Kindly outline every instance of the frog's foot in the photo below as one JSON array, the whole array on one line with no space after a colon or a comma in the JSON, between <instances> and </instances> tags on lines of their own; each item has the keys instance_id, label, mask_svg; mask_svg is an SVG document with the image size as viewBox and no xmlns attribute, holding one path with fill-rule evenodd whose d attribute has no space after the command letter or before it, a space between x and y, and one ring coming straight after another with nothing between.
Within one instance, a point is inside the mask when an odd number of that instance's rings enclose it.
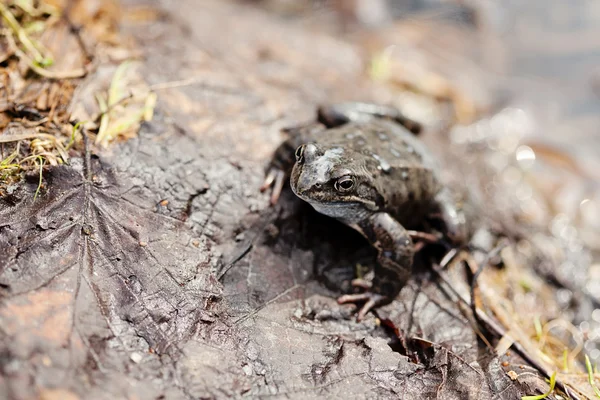
<instances>
[{"instance_id":1,"label":"frog's foot","mask_svg":"<svg viewBox=\"0 0 600 400\"><path fill-rule=\"evenodd\" d=\"M413 241L414 243L414 252L416 253L420 251L427 243L439 243L441 239L441 235L437 235L430 233L418 231L411 230L407 230L407 232Z\"/></svg>"},{"instance_id":2,"label":"frog's foot","mask_svg":"<svg viewBox=\"0 0 600 400\"><path fill-rule=\"evenodd\" d=\"M364 301L365 303L358 312L357 317L357 321L361 321L366 315L370 310L378 306L389 302L389 298L385 296L376 293L370 292L366 292L359 294L352 294L344 295L340 296L337 300L339 304L362 302Z\"/></svg>"},{"instance_id":3,"label":"frog's foot","mask_svg":"<svg viewBox=\"0 0 600 400\"><path fill-rule=\"evenodd\" d=\"M268 170L262 186L260 187L260 191L263 192L272 186L272 190L270 200L270 204L272 205L276 204L280 196L281 192L283 188L285 177L285 173L283 170L273 167Z\"/></svg>"}]
</instances>

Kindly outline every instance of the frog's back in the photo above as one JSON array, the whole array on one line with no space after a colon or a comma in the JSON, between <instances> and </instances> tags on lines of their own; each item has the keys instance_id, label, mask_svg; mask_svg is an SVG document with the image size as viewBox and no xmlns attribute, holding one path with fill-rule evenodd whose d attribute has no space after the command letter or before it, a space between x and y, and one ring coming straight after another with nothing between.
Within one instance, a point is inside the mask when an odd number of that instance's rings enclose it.
<instances>
[{"instance_id":1,"label":"frog's back","mask_svg":"<svg viewBox=\"0 0 600 400\"><path fill-rule=\"evenodd\" d=\"M357 168L368 171L375 186L382 197L383 203L382 208L391 213L396 219L409 227L418 223L426 213L430 211L434 197L441 188L437 175L438 166L424 144L408 130L394 122L374 119L368 122L346 124L326 131L314 138L317 143L325 146L340 147L347 150L348 157L346 161L351 168Z\"/></svg>"}]
</instances>

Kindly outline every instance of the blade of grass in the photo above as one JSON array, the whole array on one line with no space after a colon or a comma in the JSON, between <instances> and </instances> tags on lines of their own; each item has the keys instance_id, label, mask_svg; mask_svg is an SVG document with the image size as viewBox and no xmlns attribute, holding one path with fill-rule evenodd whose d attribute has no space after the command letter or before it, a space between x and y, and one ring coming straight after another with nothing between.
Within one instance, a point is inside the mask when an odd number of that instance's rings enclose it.
<instances>
[{"instance_id":1,"label":"blade of grass","mask_svg":"<svg viewBox=\"0 0 600 400\"><path fill-rule=\"evenodd\" d=\"M547 398L554 390L555 385L556 381L556 372L555 372L551 375L550 380L550 386L549 391L545 393L540 395L523 396L522 395L521 400L541 400Z\"/></svg>"},{"instance_id":2,"label":"blade of grass","mask_svg":"<svg viewBox=\"0 0 600 400\"><path fill-rule=\"evenodd\" d=\"M144 111L143 120L146 121L151 121L153 117L154 110L156 106L157 102L157 94L153 92L152 92L150 93L149 93L144 106Z\"/></svg>"},{"instance_id":3,"label":"blade of grass","mask_svg":"<svg viewBox=\"0 0 600 400\"><path fill-rule=\"evenodd\" d=\"M33 1L29 0L15 0L14 5L20 8L25 12L31 16L36 17L41 16L45 14L52 16L58 16L59 14L57 10L53 7L45 2L38 2L41 4L37 4L37 7L34 7Z\"/></svg>"},{"instance_id":4,"label":"blade of grass","mask_svg":"<svg viewBox=\"0 0 600 400\"><path fill-rule=\"evenodd\" d=\"M108 132L108 123L109 125L111 107L119 102L123 96L122 95L122 90L124 78L128 68L132 62L126 61L119 65L114 74L108 91L108 96L106 100L99 94L96 96L102 115L99 130L96 139L96 144L101 144L105 147L111 138L112 132Z\"/></svg>"},{"instance_id":5,"label":"blade of grass","mask_svg":"<svg viewBox=\"0 0 600 400\"><path fill-rule=\"evenodd\" d=\"M5 166L10 164L15 160L19 153L20 149L20 144L18 141L17 144L14 152L13 152L7 156L7 157L0 161L0 166Z\"/></svg>"},{"instance_id":6,"label":"blade of grass","mask_svg":"<svg viewBox=\"0 0 600 400\"><path fill-rule=\"evenodd\" d=\"M68 143L65 147L65 150L68 151L72 145L73 145L75 140L75 136L77 132L81 125L85 124L88 121L79 121L73 126L71 135L70 139Z\"/></svg>"},{"instance_id":7,"label":"blade of grass","mask_svg":"<svg viewBox=\"0 0 600 400\"><path fill-rule=\"evenodd\" d=\"M14 16L8 8L4 4L0 3L0 12L7 24L11 29L29 53L33 55L33 61L39 65L46 66L51 64L52 60L44 56L38 49Z\"/></svg>"},{"instance_id":8,"label":"blade of grass","mask_svg":"<svg viewBox=\"0 0 600 400\"><path fill-rule=\"evenodd\" d=\"M0 164L0 169L7 169L16 168L20 168L20 165L18 164Z\"/></svg>"},{"instance_id":9,"label":"blade of grass","mask_svg":"<svg viewBox=\"0 0 600 400\"><path fill-rule=\"evenodd\" d=\"M126 132L131 129L137 124L144 119L144 114L147 112L143 109L134 113L129 116L118 121L114 125L111 129L108 129L105 133L106 140L109 141L114 139L121 133Z\"/></svg>"},{"instance_id":10,"label":"blade of grass","mask_svg":"<svg viewBox=\"0 0 600 400\"><path fill-rule=\"evenodd\" d=\"M109 90L108 101L108 107L118 102L123 96L123 89L125 85L123 84L124 80L127 70L132 63L129 61L125 61L119 65L113 76Z\"/></svg>"},{"instance_id":11,"label":"blade of grass","mask_svg":"<svg viewBox=\"0 0 600 400\"><path fill-rule=\"evenodd\" d=\"M596 386L594 378L592 366L589 358L587 354L585 356L585 360L586 368L588 375L588 379L589 383L592 387L596 396L596 397L600 398L600 389Z\"/></svg>"},{"instance_id":12,"label":"blade of grass","mask_svg":"<svg viewBox=\"0 0 600 400\"><path fill-rule=\"evenodd\" d=\"M370 78L375 81L384 81L388 79L390 75L391 71L392 64L391 59L392 52L395 46L389 46L379 53L373 56L370 63L369 74Z\"/></svg>"},{"instance_id":13,"label":"blade of grass","mask_svg":"<svg viewBox=\"0 0 600 400\"><path fill-rule=\"evenodd\" d=\"M52 156L52 153L44 152L45 153L41 153L28 156L20 160L19 161L19 165L21 166L26 162L30 160L35 159L38 157L47 157Z\"/></svg>"},{"instance_id":14,"label":"blade of grass","mask_svg":"<svg viewBox=\"0 0 600 400\"><path fill-rule=\"evenodd\" d=\"M38 156L39 162L40 162L39 177L39 183L34 196L34 201L36 200L38 195L41 188L43 176L43 172L44 158L40 156Z\"/></svg>"},{"instance_id":15,"label":"blade of grass","mask_svg":"<svg viewBox=\"0 0 600 400\"><path fill-rule=\"evenodd\" d=\"M540 341L540 338L541 340L543 334L543 330L541 322L539 316L535 316L533 320L537 340Z\"/></svg>"},{"instance_id":16,"label":"blade of grass","mask_svg":"<svg viewBox=\"0 0 600 400\"><path fill-rule=\"evenodd\" d=\"M14 38L11 34L7 34L6 37L10 47L13 49L18 58L23 60L27 64L30 69L39 75L51 79L71 79L78 78L82 77L86 75L86 70L83 68L78 68L73 70L61 72L53 72L43 68L40 66L41 64L32 59L16 45Z\"/></svg>"}]
</instances>

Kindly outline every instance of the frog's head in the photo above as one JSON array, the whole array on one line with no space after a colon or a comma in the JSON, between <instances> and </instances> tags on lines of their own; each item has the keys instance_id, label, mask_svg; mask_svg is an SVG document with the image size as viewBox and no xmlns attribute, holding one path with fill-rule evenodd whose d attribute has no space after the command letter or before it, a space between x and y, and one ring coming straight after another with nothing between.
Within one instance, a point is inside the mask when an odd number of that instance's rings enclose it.
<instances>
[{"instance_id":1,"label":"frog's head","mask_svg":"<svg viewBox=\"0 0 600 400\"><path fill-rule=\"evenodd\" d=\"M360 154L338 147L325 147L312 143L308 143L298 147L295 153L296 159L290 181L293 192L299 197L312 205L320 213L349 222L355 222L365 217L371 212L378 209L378 194L372 183L373 179L368 167Z\"/></svg>"}]
</instances>

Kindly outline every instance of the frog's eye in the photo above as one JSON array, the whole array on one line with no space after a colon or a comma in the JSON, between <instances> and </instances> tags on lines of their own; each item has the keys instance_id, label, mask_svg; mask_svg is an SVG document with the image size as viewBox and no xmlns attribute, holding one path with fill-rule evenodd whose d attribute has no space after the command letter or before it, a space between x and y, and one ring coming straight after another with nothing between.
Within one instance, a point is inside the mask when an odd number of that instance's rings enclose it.
<instances>
[{"instance_id":1,"label":"frog's eye","mask_svg":"<svg viewBox=\"0 0 600 400\"><path fill-rule=\"evenodd\" d=\"M354 181L353 177L349 176L344 176L340 178L334 183L334 186L337 191L344 192L349 190L353 188L355 182Z\"/></svg>"},{"instance_id":2,"label":"frog's eye","mask_svg":"<svg viewBox=\"0 0 600 400\"><path fill-rule=\"evenodd\" d=\"M296 149L295 154L296 161L299 163L301 163L304 161L303 156L305 145L301 145Z\"/></svg>"}]
</instances>

